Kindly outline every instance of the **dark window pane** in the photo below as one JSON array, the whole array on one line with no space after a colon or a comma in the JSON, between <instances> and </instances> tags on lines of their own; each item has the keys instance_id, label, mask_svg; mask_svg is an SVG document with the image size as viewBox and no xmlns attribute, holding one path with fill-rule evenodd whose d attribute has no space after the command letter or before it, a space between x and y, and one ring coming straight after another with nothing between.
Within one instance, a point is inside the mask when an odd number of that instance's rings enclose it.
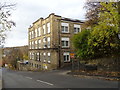
<instances>
[{"instance_id":1,"label":"dark window pane","mask_svg":"<svg viewBox=\"0 0 120 90\"><path fill-rule=\"evenodd\" d=\"M78 32L80 32L80 28L77 28Z\"/></svg>"},{"instance_id":2,"label":"dark window pane","mask_svg":"<svg viewBox=\"0 0 120 90\"><path fill-rule=\"evenodd\" d=\"M76 28L74 28L74 32L76 32Z\"/></svg>"},{"instance_id":3,"label":"dark window pane","mask_svg":"<svg viewBox=\"0 0 120 90\"><path fill-rule=\"evenodd\" d=\"M67 61L69 61L69 55L67 55Z\"/></svg>"},{"instance_id":4,"label":"dark window pane","mask_svg":"<svg viewBox=\"0 0 120 90\"><path fill-rule=\"evenodd\" d=\"M64 44L64 41L62 41L62 46L66 46Z\"/></svg>"},{"instance_id":5,"label":"dark window pane","mask_svg":"<svg viewBox=\"0 0 120 90\"><path fill-rule=\"evenodd\" d=\"M68 41L66 41L66 46L68 46Z\"/></svg>"},{"instance_id":6,"label":"dark window pane","mask_svg":"<svg viewBox=\"0 0 120 90\"><path fill-rule=\"evenodd\" d=\"M64 54L64 61L66 61L66 56Z\"/></svg>"},{"instance_id":7,"label":"dark window pane","mask_svg":"<svg viewBox=\"0 0 120 90\"><path fill-rule=\"evenodd\" d=\"M61 26L61 29L63 33L64 31L64 26Z\"/></svg>"},{"instance_id":8,"label":"dark window pane","mask_svg":"<svg viewBox=\"0 0 120 90\"><path fill-rule=\"evenodd\" d=\"M68 32L68 27L65 27L65 32Z\"/></svg>"}]
</instances>

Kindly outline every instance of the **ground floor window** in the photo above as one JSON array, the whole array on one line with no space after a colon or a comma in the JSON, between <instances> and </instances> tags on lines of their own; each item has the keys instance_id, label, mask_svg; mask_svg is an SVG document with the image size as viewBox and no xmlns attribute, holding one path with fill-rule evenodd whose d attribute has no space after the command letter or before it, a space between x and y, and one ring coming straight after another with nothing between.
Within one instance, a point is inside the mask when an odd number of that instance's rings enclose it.
<instances>
[{"instance_id":1,"label":"ground floor window","mask_svg":"<svg viewBox=\"0 0 120 90\"><path fill-rule=\"evenodd\" d=\"M52 62L50 60L50 58L51 54L52 53L48 52L48 63Z\"/></svg>"},{"instance_id":2,"label":"ground floor window","mask_svg":"<svg viewBox=\"0 0 120 90\"><path fill-rule=\"evenodd\" d=\"M38 51L37 56L37 61L40 61L40 53Z\"/></svg>"},{"instance_id":3,"label":"ground floor window","mask_svg":"<svg viewBox=\"0 0 120 90\"><path fill-rule=\"evenodd\" d=\"M29 56L29 58L32 59L32 53L30 51Z\"/></svg>"},{"instance_id":4,"label":"ground floor window","mask_svg":"<svg viewBox=\"0 0 120 90\"><path fill-rule=\"evenodd\" d=\"M34 60L34 53L32 51L31 59Z\"/></svg>"},{"instance_id":5,"label":"ground floor window","mask_svg":"<svg viewBox=\"0 0 120 90\"><path fill-rule=\"evenodd\" d=\"M31 64L29 65L33 67L33 63L29 63Z\"/></svg>"},{"instance_id":6,"label":"ground floor window","mask_svg":"<svg viewBox=\"0 0 120 90\"><path fill-rule=\"evenodd\" d=\"M39 68L39 65L37 64L35 64L35 68Z\"/></svg>"},{"instance_id":7,"label":"ground floor window","mask_svg":"<svg viewBox=\"0 0 120 90\"><path fill-rule=\"evenodd\" d=\"M70 62L70 56L69 52L64 52L63 54L63 58L64 62Z\"/></svg>"}]
</instances>

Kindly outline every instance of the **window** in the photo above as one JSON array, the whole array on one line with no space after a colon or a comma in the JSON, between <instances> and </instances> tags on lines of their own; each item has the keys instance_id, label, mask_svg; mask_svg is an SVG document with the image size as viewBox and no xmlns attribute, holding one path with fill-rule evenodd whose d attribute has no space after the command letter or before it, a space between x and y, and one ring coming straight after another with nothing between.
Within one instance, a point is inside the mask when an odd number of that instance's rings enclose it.
<instances>
[{"instance_id":1,"label":"window","mask_svg":"<svg viewBox=\"0 0 120 90\"><path fill-rule=\"evenodd\" d=\"M69 33L69 29L68 28L69 24L67 23L61 23L61 29L62 33Z\"/></svg>"},{"instance_id":2,"label":"window","mask_svg":"<svg viewBox=\"0 0 120 90\"><path fill-rule=\"evenodd\" d=\"M40 65L36 64L36 68L39 68L39 66Z\"/></svg>"},{"instance_id":3,"label":"window","mask_svg":"<svg viewBox=\"0 0 120 90\"><path fill-rule=\"evenodd\" d=\"M39 65L39 68L41 68L41 65Z\"/></svg>"},{"instance_id":4,"label":"window","mask_svg":"<svg viewBox=\"0 0 120 90\"><path fill-rule=\"evenodd\" d=\"M43 53L44 56L46 56L46 53Z\"/></svg>"},{"instance_id":5,"label":"window","mask_svg":"<svg viewBox=\"0 0 120 90\"><path fill-rule=\"evenodd\" d=\"M29 58L32 59L32 53L30 51L29 56Z\"/></svg>"},{"instance_id":6,"label":"window","mask_svg":"<svg viewBox=\"0 0 120 90\"><path fill-rule=\"evenodd\" d=\"M31 34L33 33L29 32L29 39L31 39Z\"/></svg>"},{"instance_id":7,"label":"window","mask_svg":"<svg viewBox=\"0 0 120 90\"><path fill-rule=\"evenodd\" d=\"M48 53L48 57L50 57L50 53Z\"/></svg>"},{"instance_id":8,"label":"window","mask_svg":"<svg viewBox=\"0 0 120 90\"><path fill-rule=\"evenodd\" d=\"M34 31L32 31L32 38L34 38Z\"/></svg>"},{"instance_id":9,"label":"window","mask_svg":"<svg viewBox=\"0 0 120 90\"><path fill-rule=\"evenodd\" d=\"M43 56L43 61L45 64L46 60L46 53L44 51Z\"/></svg>"},{"instance_id":10,"label":"window","mask_svg":"<svg viewBox=\"0 0 120 90\"><path fill-rule=\"evenodd\" d=\"M35 37L37 37L37 29L35 29Z\"/></svg>"},{"instance_id":11,"label":"window","mask_svg":"<svg viewBox=\"0 0 120 90\"><path fill-rule=\"evenodd\" d=\"M47 40L47 38L45 36L43 39L43 42L46 42Z\"/></svg>"},{"instance_id":12,"label":"window","mask_svg":"<svg viewBox=\"0 0 120 90\"><path fill-rule=\"evenodd\" d=\"M31 56L32 61L34 58L34 53L32 51Z\"/></svg>"},{"instance_id":13,"label":"window","mask_svg":"<svg viewBox=\"0 0 120 90\"><path fill-rule=\"evenodd\" d=\"M37 49L37 44L38 44L36 39L35 44L35 49Z\"/></svg>"},{"instance_id":14,"label":"window","mask_svg":"<svg viewBox=\"0 0 120 90\"><path fill-rule=\"evenodd\" d=\"M70 62L70 57L69 52L64 52L63 54L63 58L64 62Z\"/></svg>"},{"instance_id":15,"label":"window","mask_svg":"<svg viewBox=\"0 0 120 90\"><path fill-rule=\"evenodd\" d=\"M32 68L34 66L33 62L32 64Z\"/></svg>"},{"instance_id":16,"label":"window","mask_svg":"<svg viewBox=\"0 0 120 90\"><path fill-rule=\"evenodd\" d=\"M46 59L46 53L43 53L44 58L43 62L45 63L46 61L45 57Z\"/></svg>"},{"instance_id":17,"label":"window","mask_svg":"<svg viewBox=\"0 0 120 90\"><path fill-rule=\"evenodd\" d=\"M29 49L31 49L31 42L29 42Z\"/></svg>"},{"instance_id":18,"label":"window","mask_svg":"<svg viewBox=\"0 0 120 90\"><path fill-rule=\"evenodd\" d=\"M47 23L47 33L50 33L50 23Z\"/></svg>"},{"instance_id":19,"label":"window","mask_svg":"<svg viewBox=\"0 0 120 90\"><path fill-rule=\"evenodd\" d=\"M39 51L39 61L41 61L41 53Z\"/></svg>"},{"instance_id":20,"label":"window","mask_svg":"<svg viewBox=\"0 0 120 90\"><path fill-rule=\"evenodd\" d=\"M76 33L80 32L80 25L74 24L74 33Z\"/></svg>"},{"instance_id":21,"label":"window","mask_svg":"<svg viewBox=\"0 0 120 90\"><path fill-rule=\"evenodd\" d=\"M38 31L38 36L41 36L41 28L39 26Z\"/></svg>"},{"instance_id":22,"label":"window","mask_svg":"<svg viewBox=\"0 0 120 90\"><path fill-rule=\"evenodd\" d=\"M34 67L36 68L36 63Z\"/></svg>"},{"instance_id":23,"label":"window","mask_svg":"<svg viewBox=\"0 0 120 90\"><path fill-rule=\"evenodd\" d=\"M45 24L44 26L43 24L43 34L46 34Z\"/></svg>"},{"instance_id":24,"label":"window","mask_svg":"<svg viewBox=\"0 0 120 90\"><path fill-rule=\"evenodd\" d=\"M69 47L69 38L62 38L62 47L64 48L65 47Z\"/></svg>"},{"instance_id":25,"label":"window","mask_svg":"<svg viewBox=\"0 0 120 90\"><path fill-rule=\"evenodd\" d=\"M38 48L41 48L41 40L38 40Z\"/></svg>"},{"instance_id":26,"label":"window","mask_svg":"<svg viewBox=\"0 0 120 90\"><path fill-rule=\"evenodd\" d=\"M51 55L48 51L48 63L52 62L50 60L50 55Z\"/></svg>"},{"instance_id":27,"label":"window","mask_svg":"<svg viewBox=\"0 0 120 90\"><path fill-rule=\"evenodd\" d=\"M32 49L34 49L34 41L32 41Z\"/></svg>"},{"instance_id":28,"label":"window","mask_svg":"<svg viewBox=\"0 0 120 90\"><path fill-rule=\"evenodd\" d=\"M47 38L47 44L48 42L47 47L50 48L50 37Z\"/></svg>"},{"instance_id":29,"label":"window","mask_svg":"<svg viewBox=\"0 0 120 90\"><path fill-rule=\"evenodd\" d=\"M38 51L37 56L37 61L40 61L40 54L39 56L40 53Z\"/></svg>"},{"instance_id":30,"label":"window","mask_svg":"<svg viewBox=\"0 0 120 90\"><path fill-rule=\"evenodd\" d=\"M43 48L47 48L47 43L46 45L47 38L45 36L43 39Z\"/></svg>"}]
</instances>

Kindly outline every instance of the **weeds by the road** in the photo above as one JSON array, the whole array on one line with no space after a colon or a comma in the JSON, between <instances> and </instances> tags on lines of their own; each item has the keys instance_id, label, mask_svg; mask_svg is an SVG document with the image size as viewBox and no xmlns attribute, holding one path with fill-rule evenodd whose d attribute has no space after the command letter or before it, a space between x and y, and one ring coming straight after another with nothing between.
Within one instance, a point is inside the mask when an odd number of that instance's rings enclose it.
<instances>
[{"instance_id":1,"label":"weeds by the road","mask_svg":"<svg viewBox=\"0 0 120 90\"><path fill-rule=\"evenodd\" d=\"M91 71L80 70L76 70L68 73L69 74L80 77L86 77L84 78L88 77L91 78L89 77L94 77L100 79L111 80L115 80L119 81L120 79L120 72L106 71L99 71L101 70Z\"/></svg>"}]
</instances>

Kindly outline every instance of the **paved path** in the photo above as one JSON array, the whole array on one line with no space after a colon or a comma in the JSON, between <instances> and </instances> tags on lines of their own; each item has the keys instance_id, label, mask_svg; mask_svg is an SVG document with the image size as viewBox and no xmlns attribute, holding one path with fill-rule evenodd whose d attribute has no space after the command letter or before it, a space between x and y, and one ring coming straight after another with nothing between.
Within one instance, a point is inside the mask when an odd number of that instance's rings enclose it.
<instances>
[{"instance_id":1,"label":"paved path","mask_svg":"<svg viewBox=\"0 0 120 90\"><path fill-rule=\"evenodd\" d=\"M75 77L68 75L63 74L64 71L57 70L53 71L45 72L33 72L19 71L15 71L9 70L4 68L3 71L3 88L117 88L118 86L118 82L116 81L110 81L95 79L81 78Z\"/></svg>"}]
</instances>

